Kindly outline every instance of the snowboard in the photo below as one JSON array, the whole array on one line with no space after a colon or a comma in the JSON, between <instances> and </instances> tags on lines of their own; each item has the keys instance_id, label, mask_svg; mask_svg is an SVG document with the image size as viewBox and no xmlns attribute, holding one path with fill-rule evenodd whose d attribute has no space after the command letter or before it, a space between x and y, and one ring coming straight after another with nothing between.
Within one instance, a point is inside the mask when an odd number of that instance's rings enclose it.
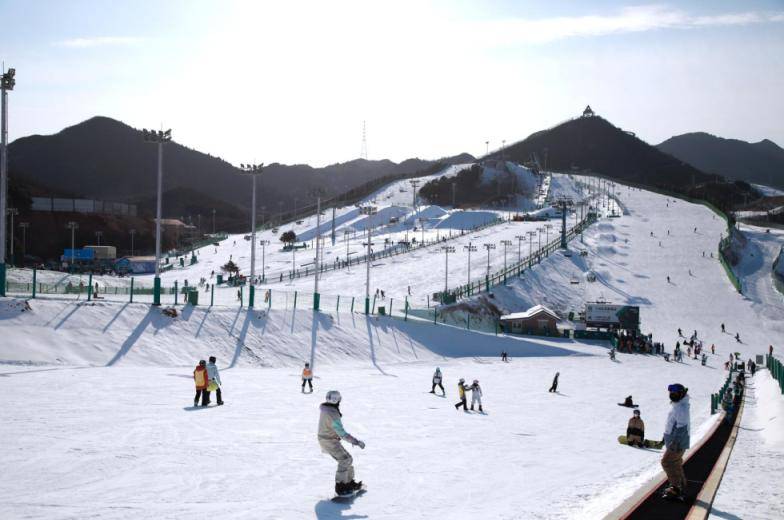
<instances>
[{"instance_id":1,"label":"snowboard","mask_svg":"<svg viewBox=\"0 0 784 520\"><path fill-rule=\"evenodd\" d=\"M661 449L665 443L662 441L654 441L647 439L643 440L643 445L645 448L656 449ZM626 445L628 445L627 439L625 435L618 436L619 443Z\"/></svg>"},{"instance_id":2,"label":"snowboard","mask_svg":"<svg viewBox=\"0 0 784 520\"><path fill-rule=\"evenodd\" d=\"M629 406L623 403L616 403L620 406L631 408L638 408L639 406L640 405L636 404Z\"/></svg>"},{"instance_id":3,"label":"snowboard","mask_svg":"<svg viewBox=\"0 0 784 520\"><path fill-rule=\"evenodd\" d=\"M349 494L343 495L335 495L332 499L333 502L339 502L343 501L350 500L366 492L367 488L365 484L362 484L362 487L353 492Z\"/></svg>"}]
</instances>

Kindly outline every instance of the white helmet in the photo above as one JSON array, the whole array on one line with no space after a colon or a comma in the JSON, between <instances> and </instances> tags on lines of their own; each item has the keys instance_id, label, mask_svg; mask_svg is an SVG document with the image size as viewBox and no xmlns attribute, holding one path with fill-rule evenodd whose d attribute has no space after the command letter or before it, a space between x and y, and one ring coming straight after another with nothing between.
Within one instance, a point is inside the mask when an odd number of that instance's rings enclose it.
<instances>
[{"instance_id":1,"label":"white helmet","mask_svg":"<svg viewBox=\"0 0 784 520\"><path fill-rule=\"evenodd\" d=\"M326 400L328 403L335 404L339 404L342 398L342 397L339 391L335 390L331 390L327 392L326 396Z\"/></svg>"}]
</instances>

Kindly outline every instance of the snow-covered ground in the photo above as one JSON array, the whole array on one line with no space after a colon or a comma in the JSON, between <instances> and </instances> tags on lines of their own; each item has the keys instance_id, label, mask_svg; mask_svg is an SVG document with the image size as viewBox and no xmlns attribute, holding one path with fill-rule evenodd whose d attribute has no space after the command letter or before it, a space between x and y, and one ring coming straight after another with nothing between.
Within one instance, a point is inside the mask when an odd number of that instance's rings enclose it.
<instances>
[{"instance_id":1,"label":"snow-covered ground","mask_svg":"<svg viewBox=\"0 0 784 520\"><path fill-rule=\"evenodd\" d=\"M756 184L751 185L758 190L763 196L767 197L771 197L784 196L784 191L779 189L764 185Z\"/></svg>"},{"instance_id":2,"label":"snow-covered ground","mask_svg":"<svg viewBox=\"0 0 784 520\"><path fill-rule=\"evenodd\" d=\"M784 473L781 469L784 465L784 398L776 382L767 370L759 370L753 379L748 377L744 410L738 436L711 511L710 519L731 519L735 518L765 520L775 520L784 518Z\"/></svg>"},{"instance_id":3,"label":"snow-covered ground","mask_svg":"<svg viewBox=\"0 0 784 520\"><path fill-rule=\"evenodd\" d=\"M143 304L33 300L29 311L18 300L0 299L0 386L10 398L0 429L6 447L4 485L0 487L0 518L185 518L200 514L221 518L430 518L435 512L446 518L601 518L659 471L658 453L619 445L615 438L625 430L629 410L615 405L630 393L640 403L648 438L660 437L668 407L666 385L677 381L686 385L692 398L692 441L694 445L719 416L710 417L710 397L727 377L721 366L729 353L739 351L744 359L784 345L784 308L764 288L764 267L755 267L751 253L776 248L752 234L738 273L752 289L739 296L713 254L725 224L707 208L634 189L615 190L627 211L621 218L604 218L571 244L572 257L557 252L504 288L495 288L493 300L512 311L540 302L568 311L598 298L641 306L642 329L672 350L679 327L718 348L705 367L692 360L666 364L660 357L619 354L617 362L608 360L606 345L571 340L511 338L427 323L341 312L271 311L186 306L174 320ZM334 461L318 451L315 432L318 405L325 391L336 387L343 393L346 429L367 442L366 451L353 450L358 477L368 484L369 492L346 505L330 502ZM417 253L395 257L407 261L374 266L372 278L393 295L410 285L417 295L441 289L443 256ZM197 360L213 354L223 369L226 407L189 411L193 390L191 371ZM487 415L455 412L455 384L458 377L481 381ZM352 276L331 272L321 280L322 292L359 292L365 273L355 268ZM477 245L513 237L524 228L503 224L450 243L457 248L468 238ZM315 363L315 395L299 393L299 368L311 358ZM431 374L437 364L444 370L447 399L428 394ZM558 395L545 392L556 370L561 373ZM742 493L729 477L720 493ZM481 272L487 256L480 248L474 269ZM502 348L511 352L511 364L497 360ZM491 259L495 270L504 261L497 248ZM748 519L729 502L722 511ZM463 264L455 252L449 268ZM766 470L761 474L774 483L777 476ZM553 188L568 181L554 175ZM596 274L596 283L585 280L589 270Z\"/></svg>"}]
</instances>

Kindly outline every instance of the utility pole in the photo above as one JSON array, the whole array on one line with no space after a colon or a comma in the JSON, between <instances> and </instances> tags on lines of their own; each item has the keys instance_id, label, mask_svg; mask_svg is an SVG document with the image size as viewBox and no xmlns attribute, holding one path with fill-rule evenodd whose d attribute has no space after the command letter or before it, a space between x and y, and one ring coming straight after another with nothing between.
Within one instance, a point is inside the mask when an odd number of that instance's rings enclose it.
<instances>
[{"instance_id":1,"label":"utility pole","mask_svg":"<svg viewBox=\"0 0 784 520\"><path fill-rule=\"evenodd\" d=\"M476 252L476 246L473 246L470 241L468 245L462 248L468 252L468 257L467 280L467 284L470 288L471 282L471 252Z\"/></svg>"},{"instance_id":2,"label":"utility pole","mask_svg":"<svg viewBox=\"0 0 784 520\"><path fill-rule=\"evenodd\" d=\"M371 251L371 225L372 221L371 216L376 213L376 206L368 206L366 213L368 216L366 229L367 233L366 271L366 286L365 309L365 313L366 315L370 314L370 273Z\"/></svg>"},{"instance_id":3,"label":"utility pole","mask_svg":"<svg viewBox=\"0 0 784 520\"><path fill-rule=\"evenodd\" d=\"M100 246L101 244L101 240L103 233L102 231L95 231L95 235L97 240L97 245Z\"/></svg>"},{"instance_id":4,"label":"utility pole","mask_svg":"<svg viewBox=\"0 0 784 520\"><path fill-rule=\"evenodd\" d=\"M9 208L8 213L10 217L11 232L10 241L10 257L11 265L15 265L14 237L14 218L18 213L18 209L14 208Z\"/></svg>"},{"instance_id":5,"label":"utility pole","mask_svg":"<svg viewBox=\"0 0 784 520\"><path fill-rule=\"evenodd\" d=\"M319 310L320 298L318 290L319 269L320 236L320 219L321 213L320 206L321 196L317 195L317 215L316 238L315 263L314 282L314 299L313 306L314 310Z\"/></svg>"},{"instance_id":6,"label":"utility pole","mask_svg":"<svg viewBox=\"0 0 784 520\"><path fill-rule=\"evenodd\" d=\"M22 266L24 266L26 254L26 232L29 227L29 222L20 222L18 227L22 228L23 236L23 251Z\"/></svg>"},{"instance_id":7,"label":"utility pole","mask_svg":"<svg viewBox=\"0 0 784 520\"><path fill-rule=\"evenodd\" d=\"M528 235L529 239L529 253L528 257L530 261L530 259L532 255L532 244L533 238L536 234L536 231L527 231L526 234Z\"/></svg>"},{"instance_id":8,"label":"utility pole","mask_svg":"<svg viewBox=\"0 0 784 520\"><path fill-rule=\"evenodd\" d=\"M255 303L255 263L256 241L256 180L263 170L263 163L258 164L241 164L240 169L252 177L251 229L251 257L250 276L248 280L249 289L248 308L253 308Z\"/></svg>"},{"instance_id":9,"label":"utility pole","mask_svg":"<svg viewBox=\"0 0 784 520\"><path fill-rule=\"evenodd\" d=\"M543 227L539 227L538 229L537 227L538 237L538 251L542 250L541 249L541 234L544 230L544 228Z\"/></svg>"},{"instance_id":10,"label":"utility pole","mask_svg":"<svg viewBox=\"0 0 784 520\"><path fill-rule=\"evenodd\" d=\"M271 244L269 240L262 239L262 240L258 241L262 248L262 283L266 282L265 281L266 272L265 259L265 246Z\"/></svg>"},{"instance_id":11,"label":"utility pole","mask_svg":"<svg viewBox=\"0 0 784 520\"><path fill-rule=\"evenodd\" d=\"M9 68L7 72L3 70L0 79L0 296L6 296L6 225L6 210L8 202L7 197L7 153L8 127L7 92L13 90L15 85L15 68Z\"/></svg>"},{"instance_id":12,"label":"utility pole","mask_svg":"<svg viewBox=\"0 0 784 520\"><path fill-rule=\"evenodd\" d=\"M69 221L66 228L71 230L71 271L72 273L75 261L75 230L79 227L77 222Z\"/></svg>"},{"instance_id":13,"label":"utility pole","mask_svg":"<svg viewBox=\"0 0 784 520\"><path fill-rule=\"evenodd\" d=\"M348 229L344 229L343 236L344 234L344 242L346 249L345 259L346 263L347 272L350 272L349 246L349 242L348 238L350 234L350 232Z\"/></svg>"},{"instance_id":14,"label":"utility pole","mask_svg":"<svg viewBox=\"0 0 784 520\"><path fill-rule=\"evenodd\" d=\"M546 230L546 245L549 244L549 232L551 228L552 230L552 224L548 223L544 226Z\"/></svg>"},{"instance_id":15,"label":"utility pole","mask_svg":"<svg viewBox=\"0 0 784 520\"><path fill-rule=\"evenodd\" d=\"M502 240L501 243L504 247L504 278L506 277L507 263L507 250L508 246L512 245L512 242L509 240Z\"/></svg>"},{"instance_id":16,"label":"utility pole","mask_svg":"<svg viewBox=\"0 0 784 520\"><path fill-rule=\"evenodd\" d=\"M136 233L136 230L134 229L130 229L131 243L131 255L129 256L134 256L134 237Z\"/></svg>"},{"instance_id":17,"label":"utility pole","mask_svg":"<svg viewBox=\"0 0 784 520\"><path fill-rule=\"evenodd\" d=\"M496 245L493 243L483 243L484 246L487 251L487 258L486 275L488 279L490 275L490 251L496 248Z\"/></svg>"},{"instance_id":18,"label":"utility pole","mask_svg":"<svg viewBox=\"0 0 784 520\"><path fill-rule=\"evenodd\" d=\"M144 141L158 145L157 195L156 214L156 250L155 273L153 295L153 306L160 306L161 287L160 272L161 248L161 230L162 208L162 187L163 165L163 145L171 141L171 129L164 131L159 131L143 129Z\"/></svg>"},{"instance_id":19,"label":"utility pole","mask_svg":"<svg viewBox=\"0 0 784 520\"><path fill-rule=\"evenodd\" d=\"M448 292L449 287L448 284L448 258L449 254L455 252L455 248L452 246L443 246L442 249L445 253L445 279L444 296L442 299L442 304L447 302L444 301Z\"/></svg>"},{"instance_id":20,"label":"utility pole","mask_svg":"<svg viewBox=\"0 0 784 520\"><path fill-rule=\"evenodd\" d=\"M522 242L525 238L525 236L523 235L516 235L516 237L515 237L518 241L518 263L522 262L521 261L521 246Z\"/></svg>"}]
</instances>

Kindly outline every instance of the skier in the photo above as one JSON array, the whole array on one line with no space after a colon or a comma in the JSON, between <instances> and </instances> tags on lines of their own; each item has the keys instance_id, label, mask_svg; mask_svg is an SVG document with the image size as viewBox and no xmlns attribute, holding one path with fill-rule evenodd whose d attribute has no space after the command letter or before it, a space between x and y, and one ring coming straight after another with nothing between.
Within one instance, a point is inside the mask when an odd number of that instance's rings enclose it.
<instances>
[{"instance_id":1,"label":"skier","mask_svg":"<svg viewBox=\"0 0 784 520\"><path fill-rule=\"evenodd\" d=\"M502 351L501 354L501 358L502 362L507 362L508 360L508 354L505 352L507 351Z\"/></svg>"},{"instance_id":2,"label":"skier","mask_svg":"<svg viewBox=\"0 0 784 520\"><path fill-rule=\"evenodd\" d=\"M480 386L478 380L474 380L471 386L469 387L472 392L472 402L469 410L474 410L474 404L478 403L479 412L483 412L481 397L482 397L482 391Z\"/></svg>"},{"instance_id":3,"label":"skier","mask_svg":"<svg viewBox=\"0 0 784 520\"><path fill-rule=\"evenodd\" d=\"M193 373L196 389L196 394L194 400L194 407L198 406L199 399L201 396L202 402L201 406L207 406L209 402L208 379L206 364L205 360L200 360L198 365L195 369Z\"/></svg>"},{"instance_id":4,"label":"skier","mask_svg":"<svg viewBox=\"0 0 784 520\"><path fill-rule=\"evenodd\" d=\"M670 283L671 283L670 280L669 274L667 277L667 282Z\"/></svg>"},{"instance_id":5,"label":"skier","mask_svg":"<svg viewBox=\"0 0 784 520\"><path fill-rule=\"evenodd\" d=\"M702 366L706 366L707 358L707 356L704 352L701 357L701 364Z\"/></svg>"},{"instance_id":6,"label":"skier","mask_svg":"<svg viewBox=\"0 0 784 520\"><path fill-rule=\"evenodd\" d=\"M309 363L306 363L302 372L302 381L301 392L304 393L305 391L305 384L309 385L309 389L311 394L313 391L312 379L313 377L312 370Z\"/></svg>"},{"instance_id":7,"label":"skier","mask_svg":"<svg viewBox=\"0 0 784 520\"><path fill-rule=\"evenodd\" d=\"M210 356L207 366L207 370L209 382L208 391L208 399L211 388L213 386L216 393L217 405L223 405L224 403L222 399L220 374L216 365L216 356Z\"/></svg>"},{"instance_id":8,"label":"skier","mask_svg":"<svg viewBox=\"0 0 784 520\"><path fill-rule=\"evenodd\" d=\"M737 342L741 343L740 336L739 338L739 334L740 333L736 332L735 338Z\"/></svg>"},{"instance_id":9,"label":"skier","mask_svg":"<svg viewBox=\"0 0 784 520\"><path fill-rule=\"evenodd\" d=\"M663 497L682 500L687 483L683 468L683 454L690 446L690 408L687 388L680 384L674 384L667 386L672 406L667 418L664 434L665 452L661 460L662 467L667 475L670 485L664 491Z\"/></svg>"},{"instance_id":10,"label":"skier","mask_svg":"<svg viewBox=\"0 0 784 520\"><path fill-rule=\"evenodd\" d=\"M467 411L467 406L466 397L465 393L468 388L465 384L465 380L462 378L460 378L458 384L458 394L460 401L454 405L457 410L462 405L464 411Z\"/></svg>"},{"instance_id":11,"label":"skier","mask_svg":"<svg viewBox=\"0 0 784 520\"><path fill-rule=\"evenodd\" d=\"M444 397L445 395L445 390L442 384L442 375L439 367L437 367L433 376L432 381L432 388L430 392L431 393L435 394L435 389L437 385L440 388Z\"/></svg>"},{"instance_id":12,"label":"skier","mask_svg":"<svg viewBox=\"0 0 784 520\"><path fill-rule=\"evenodd\" d=\"M609 352L609 356L611 360L615 360L615 358L616 350L613 346Z\"/></svg>"},{"instance_id":13,"label":"skier","mask_svg":"<svg viewBox=\"0 0 784 520\"><path fill-rule=\"evenodd\" d=\"M322 451L333 457L338 463L335 479L336 478L335 491L338 496L348 496L361 489L363 483L354 481L353 459L339 441L344 440L355 446L359 446L363 450L366 444L346 432L342 424L342 415L339 409L341 394L334 389L326 393L326 401L320 405L320 414L317 437Z\"/></svg>"},{"instance_id":14,"label":"skier","mask_svg":"<svg viewBox=\"0 0 784 520\"><path fill-rule=\"evenodd\" d=\"M772 345L769 345L769 356L772 356L773 354L773 349Z\"/></svg>"},{"instance_id":15,"label":"skier","mask_svg":"<svg viewBox=\"0 0 784 520\"><path fill-rule=\"evenodd\" d=\"M679 337L683 337L682 330L681 328L677 328Z\"/></svg>"},{"instance_id":16,"label":"skier","mask_svg":"<svg viewBox=\"0 0 784 520\"><path fill-rule=\"evenodd\" d=\"M636 409L633 412L633 417L629 419L626 432L627 442L628 445L642 447L644 446L644 431L645 427L640 415L640 411Z\"/></svg>"},{"instance_id":17,"label":"skier","mask_svg":"<svg viewBox=\"0 0 784 520\"><path fill-rule=\"evenodd\" d=\"M715 344L712 344L711 347L711 353L714 354L715 354Z\"/></svg>"},{"instance_id":18,"label":"skier","mask_svg":"<svg viewBox=\"0 0 784 520\"><path fill-rule=\"evenodd\" d=\"M558 380L560 373L556 372L551 386L549 390L549 392L557 392Z\"/></svg>"}]
</instances>

